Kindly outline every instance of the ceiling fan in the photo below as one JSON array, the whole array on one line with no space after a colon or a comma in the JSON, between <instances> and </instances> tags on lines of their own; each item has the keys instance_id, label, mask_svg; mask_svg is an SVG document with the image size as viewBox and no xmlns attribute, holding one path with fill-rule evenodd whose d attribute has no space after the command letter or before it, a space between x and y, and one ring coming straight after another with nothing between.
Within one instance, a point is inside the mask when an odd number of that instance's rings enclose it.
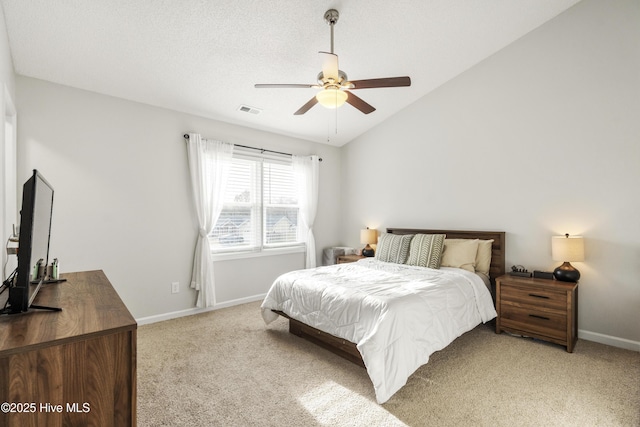
<instances>
[{"instance_id":1,"label":"ceiling fan","mask_svg":"<svg viewBox=\"0 0 640 427\"><path fill-rule=\"evenodd\" d=\"M331 52L318 52L324 56L322 70L317 77L318 84L256 84L254 88L313 88L322 89L316 96L312 98L293 114L300 115L305 113L318 103L328 108L338 108L346 102L365 114L373 112L375 108L351 92L357 89L380 88L411 86L411 81L409 76L348 81L345 71L339 70L338 63L338 57L334 52L334 25L338 22L339 12L333 8L324 13L324 18L331 28Z\"/></svg>"}]
</instances>

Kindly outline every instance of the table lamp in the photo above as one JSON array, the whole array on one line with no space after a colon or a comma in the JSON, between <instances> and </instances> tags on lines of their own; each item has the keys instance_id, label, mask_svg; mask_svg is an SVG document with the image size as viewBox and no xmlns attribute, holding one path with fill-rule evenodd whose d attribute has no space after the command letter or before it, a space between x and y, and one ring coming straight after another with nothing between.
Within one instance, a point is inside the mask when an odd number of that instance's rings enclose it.
<instances>
[{"instance_id":1,"label":"table lamp","mask_svg":"<svg viewBox=\"0 0 640 427\"><path fill-rule=\"evenodd\" d=\"M567 233L563 236L552 236L552 259L556 261L564 262L554 270L553 275L556 279L560 281L577 282L580 277L580 272L571 265L570 262L578 262L584 260L584 242L582 236L571 236Z\"/></svg>"},{"instance_id":2,"label":"table lamp","mask_svg":"<svg viewBox=\"0 0 640 427\"><path fill-rule=\"evenodd\" d=\"M369 244L376 243L377 239L377 230L373 229L369 229L368 227L365 229L360 231L360 242L367 245L365 247L362 251L362 255L366 257L374 257L374 249Z\"/></svg>"}]
</instances>

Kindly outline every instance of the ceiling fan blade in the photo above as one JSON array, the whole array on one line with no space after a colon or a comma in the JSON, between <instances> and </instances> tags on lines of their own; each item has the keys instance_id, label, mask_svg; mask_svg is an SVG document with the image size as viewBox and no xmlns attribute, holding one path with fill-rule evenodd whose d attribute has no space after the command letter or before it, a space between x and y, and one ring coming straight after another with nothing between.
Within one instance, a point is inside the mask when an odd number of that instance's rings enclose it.
<instances>
[{"instance_id":1,"label":"ceiling fan blade","mask_svg":"<svg viewBox=\"0 0 640 427\"><path fill-rule=\"evenodd\" d=\"M323 76L327 79L331 77L334 81L338 81L339 77L338 56L335 54L327 52L322 52L322 51L318 53L324 54L324 59L322 69Z\"/></svg>"},{"instance_id":2,"label":"ceiling fan blade","mask_svg":"<svg viewBox=\"0 0 640 427\"><path fill-rule=\"evenodd\" d=\"M349 81L354 86L350 89L382 88L389 87L394 87L411 86L411 79L407 75L402 77L380 78L376 79L372 79Z\"/></svg>"},{"instance_id":3,"label":"ceiling fan blade","mask_svg":"<svg viewBox=\"0 0 640 427\"><path fill-rule=\"evenodd\" d=\"M350 104L365 114L368 114L376 110L375 108L351 92L345 91L348 95L346 102Z\"/></svg>"},{"instance_id":4,"label":"ceiling fan blade","mask_svg":"<svg viewBox=\"0 0 640 427\"><path fill-rule=\"evenodd\" d=\"M255 84L254 87L257 88L310 88L317 87L317 85L315 84Z\"/></svg>"},{"instance_id":5,"label":"ceiling fan blade","mask_svg":"<svg viewBox=\"0 0 640 427\"><path fill-rule=\"evenodd\" d=\"M296 115L301 115L305 113L314 106L318 103L318 102L315 96L312 98L293 114Z\"/></svg>"}]
</instances>

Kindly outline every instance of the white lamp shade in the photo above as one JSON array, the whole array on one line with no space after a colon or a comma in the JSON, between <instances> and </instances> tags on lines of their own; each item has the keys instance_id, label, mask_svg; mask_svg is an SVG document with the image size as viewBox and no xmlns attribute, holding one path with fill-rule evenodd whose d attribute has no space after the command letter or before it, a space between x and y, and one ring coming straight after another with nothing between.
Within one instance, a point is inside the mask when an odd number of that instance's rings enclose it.
<instances>
[{"instance_id":1,"label":"white lamp shade","mask_svg":"<svg viewBox=\"0 0 640 427\"><path fill-rule=\"evenodd\" d=\"M368 228L360 231L360 242L363 244L371 244L376 243L377 239L377 230Z\"/></svg>"},{"instance_id":2,"label":"white lamp shade","mask_svg":"<svg viewBox=\"0 0 640 427\"><path fill-rule=\"evenodd\" d=\"M554 261L569 262L577 262L584 261L584 241L582 236L552 236L552 258Z\"/></svg>"},{"instance_id":3,"label":"white lamp shade","mask_svg":"<svg viewBox=\"0 0 640 427\"><path fill-rule=\"evenodd\" d=\"M316 94L316 98L321 105L327 108L336 108L342 106L346 101L348 96L347 93L341 90L332 88L328 88L321 91Z\"/></svg>"}]
</instances>

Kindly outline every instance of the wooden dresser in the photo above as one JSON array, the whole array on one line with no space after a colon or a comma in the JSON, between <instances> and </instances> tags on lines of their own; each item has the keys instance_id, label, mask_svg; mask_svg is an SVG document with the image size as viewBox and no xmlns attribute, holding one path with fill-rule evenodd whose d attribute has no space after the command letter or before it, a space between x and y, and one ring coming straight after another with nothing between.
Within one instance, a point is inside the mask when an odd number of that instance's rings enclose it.
<instances>
[{"instance_id":1,"label":"wooden dresser","mask_svg":"<svg viewBox=\"0 0 640 427\"><path fill-rule=\"evenodd\" d=\"M504 331L540 339L565 346L568 352L572 352L577 339L577 333L578 325L577 320L578 284L573 282L562 282L560 281L504 275L496 279L496 310L498 314L496 321L496 334Z\"/></svg>"},{"instance_id":2,"label":"wooden dresser","mask_svg":"<svg viewBox=\"0 0 640 427\"><path fill-rule=\"evenodd\" d=\"M43 285L33 304L63 308L60 312L34 310L26 313L0 316L0 402L3 406L0 415L0 427L27 426L136 426L136 340L137 324L102 271L91 271L65 274L66 282Z\"/></svg>"}]
</instances>

